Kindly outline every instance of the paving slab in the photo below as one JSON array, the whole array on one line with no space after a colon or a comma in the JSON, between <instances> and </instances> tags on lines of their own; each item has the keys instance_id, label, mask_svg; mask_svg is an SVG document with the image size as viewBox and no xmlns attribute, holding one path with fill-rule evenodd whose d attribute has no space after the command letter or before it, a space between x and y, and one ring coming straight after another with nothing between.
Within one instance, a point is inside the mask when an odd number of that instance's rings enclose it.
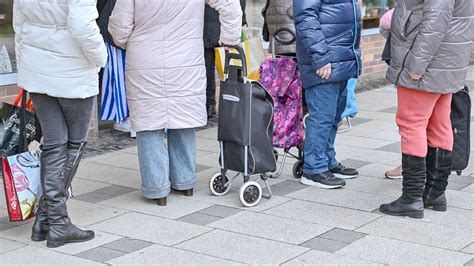
<instances>
[{"instance_id":1,"label":"paving slab","mask_svg":"<svg viewBox=\"0 0 474 266\"><path fill-rule=\"evenodd\" d=\"M198 225L204 226L212 223L221 219L220 217L213 216L197 212L198 213L193 213L189 215L180 218L177 220L184 222L193 224Z\"/></svg>"},{"instance_id":2,"label":"paving slab","mask_svg":"<svg viewBox=\"0 0 474 266\"><path fill-rule=\"evenodd\" d=\"M156 264L165 265L235 265L240 264L235 262L219 258L209 256L197 253L159 245L154 245L141 250L109 261L106 263L113 265L158 265Z\"/></svg>"},{"instance_id":3,"label":"paving slab","mask_svg":"<svg viewBox=\"0 0 474 266\"><path fill-rule=\"evenodd\" d=\"M148 215L136 213L128 213L94 225L91 228L123 236L166 245L174 245L195 237L207 232L211 230L211 229L178 221L170 220Z\"/></svg>"},{"instance_id":4,"label":"paving slab","mask_svg":"<svg viewBox=\"0 0 474 266\"><path fill-rule=\"evenodd\" d=\"M77 200L73 199L68 201L68 213L70 217L74 224L81 226L87 226L121 215L127 211L112 207L94 204L88 202L84 202Z\"/></svg>"},{"instance_id":5,"label":"paving slab","mask_svg":"<svg viewBox=\"0 0 474 266\"><path fill-rule=\"evenodd\" d=\"M462 189L463 192L474 193L474 184L472 184L466 187L467 188Z\"/></svg>"},{"instance_id":6,"label":"paving slab","mask_svg":"<svg viewBox=\"0 0 474 266\"><path fill-rule=\"evenodd\" d=\"M468 262L472 257L471 255L439 248L426 246L418 244L370 235L362 239L351 244L336 252L338 254L361 259L369 259L376 262L392 265L462 265Z\"/></svg>"},{"instance_id":7,"label":"paving slab","mask_svg":"<svg viewBox=\"0 0 474 266\"><path fill-rule=\"evenodd\" d=\"M370 265L384 265L382 264L354 258L332 253L325 252L317 250L312 250L289 261L282 265L312 265L316 264L321 265L365 265L363 266Z\"/></svg>"},{"instance_id":8,"label":"paving slab","mask_svg":"<svg viewBox=\"0 0 474 266\"><path fill-rule=\"evenodd\" d=\"M48 249L31 246L26 246L10 252L5 253L0 256L0 260L3 265L16 265L20 264L25 265L38 265L39 261L43 265L82 265L86 266L93 265L103 265L98 263L88 260L64 254Z\"/></svg>"},{"instance_id":9,"label":"paving slab","mask_svg":"<svg viewBox=\"0 0 474 266\"><path fill-rule=\"evenodd\" d=\"M351 159L347 159L341 162L344 166L349 167L350 167L358 169L367 165L372 164L369 162L363 161Z\"/></svg>"},{"instance_id":10,"label":"paving slab","mask_svg":"<svg viewBox=\"0 0 474 266\"><path fill-rule=\"evenodd\" d=\"M366 234L349 230L347 230L339 228L335 228L319 236L322 238L324 238L338 241L347 243L349 244L354 242L366 236Z\"/></svg>"},{"instance_id":11,"label":"paving slab","mask_svg":"<svg viewBox=\"0 0 474 266\"><path fill-rule=\"evenodd\" d=\"M75 177L72 184L73 194L76 197L80 195L95 191L102 188L108 187L111 185L110 184L84 179L79 177Z\"/></svg>"},{"instance_id":12,"label":"paving slab","mask_svg":"<svg viewBox=\"0 0 474 266\"><path fill-rule=\"evenodd\" d=\"M77 175L78 178L105 183L112 185L116 185L139 189L141 188L141 180L140 176L139 171L120 167L110 167L112 166L86 161L88 162L81 163ZM102 187L97 187L94 191Z\"/></svg>"},{"instance_id":13,"label":"paving slab","mask_svg":"<svg viewBox=\"0 0 474 266\"><path fill-rule=\"evenodd\" d=\"M471 243L471 244L461 250L463 252L471 254L474 254L474 243Z\"/></svg>"},{"instance_id":14,"label":"paving slab","mask_svg":"<svg viewBox=\"0 0 474 266\"><path fill-rule=\"evenodd\" d=\"M94 230L95 234L95 238L93 240L81 243L75 243L62 246L58 248L54 249L54 251L63 253L71 255L75 255L86 251L109 243L121 238L120 236L102 231L98 230ZM27 244L31 246L47 249L46 242L34 242L30 240L31 234L31 225L24 225L1 233L1 237ZM89 229L83 227L80 229Z\"/></svg>"},{"instance_id":15,"label":"paving slab","mask_svg":"<svg viewBox=\"0 0 474 266\"><path fill-rule=\"evenodd\" d=\"M153 243L141 240L128 238L122 238L102 246L106 248L124 252L127 253L131 253L140 250L149 246L153 245Z\"/></svg>"},{"instance_id":16,"label":"paving slab","mask_svg":"<svg viewBox=\"0 0 474 266\"><path fill-rule=\"evenodd\" d=\"M297 245L324 233L332 229L332 227L321 225L313 224L292 219L288 219L259 213L249 212L241 212L229 217L209 224L210 227L218 228L219 229L252 236L256 237L284 242Z\"/></svg>"},{"instance_id":17,"label":"paving slab","mask_svg":"<svg viewBox=\"0 0 474 266\"><path fill-rule=\"evenodd\" d=\"M302 247L244 235L219 230L215 230L178 245L177 248L193 251L199 253L245 263L250 264L279 264L297 256L309 250Z\"/></svg>"},{"instance_id":18,"label":"paving slab","mask_svg":"<svg viewBox=\"0 0 474 266\"><path fill-rule=\"evenodd\" d=\"M474 231L474 212L471 210L462 209L453 207L449 207L446 212L441 212L435 211L431 209L425 209L424 216L423 220L436 224L444 225L453 227L457 228L461 228Z\"/></svg>"},{"instance_id":19,"label":"paving slab","mask_svg":"<svg viewBox=\"0 0 474 266\"><path fill-rule=\"evenodd\" d=\"M158 206L155 200L145 199L141 191L137 191L125 195L107 200L100 203L102 205L119 208L128 211L133 211L171 219L176 219L204 209L213 205L211 204L193 200L195 197L186 197L182 195L170 194L167 198L168 203L167 206Z\"/></svg>"},{"instance_id":20,"label":"paving slab","mask_svg":"<svg viewBox=\"0 0 474 266\"><path fill-rule=\"evenodd\" d=\"M372 139L365 137L354 136L342 134L340 134L336 139L336 150L338 145L344 145L354 147L369 149L376 149L387 146L387 145L391 145L393 142L385 140Z\"/></svg>"},{"instance_id":21,"label":"paving slab","mask_svg":"<svg viewBox=\"0 0 474 266\"><path fill-rule=\"evenodd\" d=\"M200 213L208 215L217 217L224 218L228 217L242 211L241 209L234 208L218 205L214 205L210 207L202 210L198 212Z\"/></svg>"},{"instance_id":22,"label":"paving slab","mask_svg":"<svg viewBox=\"0 0 474 266\"><path fill-rule=\"evenodd\" d=\"M266 214L287 218L300 220L307 222L353 230L374 220L382 216L378 214L371 213L334 206L330 206L318 203L298 200L295 200L281 205L264 212Z\"/></svg>"},{"instance_id":23,"label":"paving slab","mask_svg":"<svg viewBox=\"0 0 474 266\"><path fill-rule=\"evenodd\" d=\"M449 188L446 192L446 196L448 201L448 206L456 207L465 209L472 210L474 209L474 194L472 193L465 192L461 191L449 190Z\"/></svg>"},{"instance_id":24,"label":"paving slab","mask_svg":"<svg viewBox=\"0 0 474 266\"><path fill-rule=\"evenodd\" d=\"M101 263L103 263L109 260L120 257L127 254L123 252L103 247L98 247L93 249L92 249L76 255L77 257L82 258Z\"/></svg>"},{"instance_id":25,"label":"paving slab","mask_svg":"<svg viewBox=\"0 0 474 266\"><path fill-rule=\"evenodd\" d=\"M333 253L341 249L349 244L349 243L339 241L320 237L316 237L306 242L301 244L300 246L310 248L316 250L332 253Z\"/></svg>"},{"instance_id":26,"label":"paving slab","mask_svg":"<svg viewBox=\"0 0 474 266\"><path fill-rule=\"evenodd\" d=\"M379 148L375 150L390 152L395 153L401 153L401 144L400 142L396 142Z\"/></svg>"},{"instance_id":27,"label":"paving slab","mask_svg":"<svg viewBox=\"0 0 474 266\"><path fill-rule=\"evenodd\" d=\"M344 189L362 192L383 195L392 197L392 201L396 197L400 196L402 191L402 184L401 180L396 180L384 178L374 178L362 176L355 179L346 180L347 184ZM386 202L377 202L379 204Z\"/></svg>"},{"instance_id":28,"label":"paving slab","mask_svg":"<svg viewBox=\"0 0 474 266\"><path fill-rule=\"evenodd\" d=\"M358 169L360 177L361 176L368 177L372 177L384 180L386 179L385 174L385 172L394 168L394 166L390 164L371 163L371 164L365 166ZM400 165L401 163L401 159L399 163Z\"/></svg>"},{"instance_id":29,"label":"paving slab","mask_svg":"<svg viewBox=\"0 0 474 266\"><path fill-rule=\"evenodd\" d=\"M117 167L139 171L140 169L139 165L138 156L133 154L126 153L120 152L117 152L113 153L107 155L109 156L97 156L101 158L93 158L92 161L98 164L108 165L110 166Z\"/></svg>"},{"instance_id":30,"label":"paving slab","mask_svg":"<svg viewBox=\"0 0 474 266\"><path fill-rule=\"evenodd\" d=\"M472 230L435 224L429 222L406 218L385 216L362 227L356 230L367 234L374 235L416 243L428 246L432 246L456 251L461 249L471 243L473 240Z\"/></svg>"},{"instance_id":31,"label":"paving slab","mask_svg":"<svg viewBox=\"0 0 474 266\"><path fill-rule=\"evenodd\" d=\"M2 238L0 238L0 254L6 253L10 251L15 250L19 248L24 247L26 244Z\"/></svg>"},{"instance_id":32,"label":"paving slab","mask_svg":"<svg viewBox=\"0 0 474 266\"><path fill-rule=\"evenodd\" d=\"M380 206L380 204L393 200L393 197L385 195L355 191L343 188L334 190L320 189L309 187L286 196L293 198L336 206L343 207L366 211L372 211Z\"/></svg>"}]
</instances>

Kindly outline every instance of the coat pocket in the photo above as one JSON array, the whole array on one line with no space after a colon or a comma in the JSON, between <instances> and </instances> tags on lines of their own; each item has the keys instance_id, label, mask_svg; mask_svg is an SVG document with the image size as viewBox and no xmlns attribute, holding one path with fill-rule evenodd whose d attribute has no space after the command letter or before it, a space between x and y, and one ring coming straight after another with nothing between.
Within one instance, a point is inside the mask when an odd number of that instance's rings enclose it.
<instances>
[{"instance_id":1,"label":"coat pocket","mask_svg":"<svg viewBox=\"0 0 474 266\"><path fill-rule=\"evenodd\" d=\"M419 12L417 12L411 11L410 14L404 24L404 36L407 37L417 29L418 29L422 19L422 14Z\"/></svg>"}]
</instances>

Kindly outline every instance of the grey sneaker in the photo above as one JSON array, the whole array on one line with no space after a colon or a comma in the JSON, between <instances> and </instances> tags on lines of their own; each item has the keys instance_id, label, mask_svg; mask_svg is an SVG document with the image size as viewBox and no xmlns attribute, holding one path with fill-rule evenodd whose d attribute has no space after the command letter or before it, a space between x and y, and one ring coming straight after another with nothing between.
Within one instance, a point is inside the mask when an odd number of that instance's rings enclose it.
<instances>
[{"instance_id":1,"label":"grey sneaker","mask_svg":"<svg viewBox=\"0 0 474 266\"><path fill-rule=\"evenodd\" d=\"M328 189L340 188L346 185L346 182L342 179L336 177L329 171L321 174L312 175L304 173L300 181L301 183L305 185Z\"/></svg>"}]
</instances>

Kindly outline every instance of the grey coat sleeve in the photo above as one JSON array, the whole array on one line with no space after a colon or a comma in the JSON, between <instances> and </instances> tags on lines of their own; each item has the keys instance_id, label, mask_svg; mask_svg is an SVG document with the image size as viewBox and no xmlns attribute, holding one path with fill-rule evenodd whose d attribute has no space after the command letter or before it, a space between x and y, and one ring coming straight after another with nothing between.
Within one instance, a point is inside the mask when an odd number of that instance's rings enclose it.
<instances>
[{"instance_id":1,"label":"grey coat sleeve","mask_svg":"<svg viewBox=\"0 0 474 266\"><path fill-rule=\"evenodd\" d=\"M416 37L412 48L407 59L407 68L409 73L422 76L424 75L430 63L436 54L449 28L454 8L455 0L425 0L424 4L422 17L419 31Z\"/></svg>"}]
</instances>

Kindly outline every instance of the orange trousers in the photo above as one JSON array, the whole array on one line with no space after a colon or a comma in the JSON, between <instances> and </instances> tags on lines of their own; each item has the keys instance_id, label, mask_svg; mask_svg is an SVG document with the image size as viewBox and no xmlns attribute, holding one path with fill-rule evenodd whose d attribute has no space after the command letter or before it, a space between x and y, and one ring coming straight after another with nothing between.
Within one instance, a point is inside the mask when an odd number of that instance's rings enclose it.
<instances>
[{"instance_id":1,"label":"orange trousers","mask_svg":"<svg viewBox=\"0 0 474 266\"><path fill-rule=\"evenodd\" d=\"M445 150L452 151L453 147L453 135L450 116L451 112L451 108L452 94L441 94L431 93L409 89L402 87L397 87L398 103L398 109L396 119L399 129L401 137L401 145L402 153L405 154L420 157L426 157L428 149L428 147L435 148L440 148Z\"/></svg>"}]
</instances>

